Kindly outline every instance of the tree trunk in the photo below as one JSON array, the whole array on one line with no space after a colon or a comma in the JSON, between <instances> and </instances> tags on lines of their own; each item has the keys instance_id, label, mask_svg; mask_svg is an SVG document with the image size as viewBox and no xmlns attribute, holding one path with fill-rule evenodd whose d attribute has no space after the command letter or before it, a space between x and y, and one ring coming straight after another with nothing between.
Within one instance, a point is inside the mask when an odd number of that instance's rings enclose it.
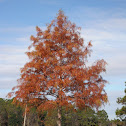
<instances>
[{"instance_id":1,"label":"tree trunk","mask_svg":"<svg viewBox=\"0 0 126 126\"><path fill-rule=\"evenodd\" d=\"M26 104L25 110L24 121L24 122L23 126L26 126L26 110L27 112L26 108L27 110L27 106Z\"/></svg>"},{"instance_id":2,"label":"tree trunk","mask_svg":"<svg viewBox=\"0 0 126 126\"><path fill-rule=\"evenodd\" d=\"M58 116L57 125L60 126L61 126L61 107L58 107Z\"/></svg>"}]
</instances>

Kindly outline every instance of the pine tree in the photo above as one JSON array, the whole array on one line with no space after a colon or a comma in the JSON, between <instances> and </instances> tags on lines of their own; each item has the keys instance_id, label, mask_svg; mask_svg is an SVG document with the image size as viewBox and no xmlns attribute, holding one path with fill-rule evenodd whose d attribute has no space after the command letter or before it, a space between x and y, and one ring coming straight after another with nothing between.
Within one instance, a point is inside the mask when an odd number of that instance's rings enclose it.
<instances>
[{"instance_id":1,"label":"pine tree","mask_svg":"<svg viewBox=\"0 0 126 126\"><path fill-rule=\"evenodd\" d=\"M117 109L116 112L117 117L118 117L123 121L124 121L125 124L123 125L126 125L126 89L125 87L124 93L125 91L125 96L121 98L120 96L117 100L118 105L119 104L122 104L123 105L121 109ZM125 85L126 87L126 82L125 81Z\"/></svg>"}]
</instances>

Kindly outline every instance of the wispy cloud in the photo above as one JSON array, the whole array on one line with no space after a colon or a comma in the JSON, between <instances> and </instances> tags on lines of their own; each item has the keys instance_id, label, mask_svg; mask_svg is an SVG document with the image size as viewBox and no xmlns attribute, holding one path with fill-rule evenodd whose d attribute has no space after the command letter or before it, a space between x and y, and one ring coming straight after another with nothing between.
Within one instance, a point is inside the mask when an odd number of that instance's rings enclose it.
<instances>
[{"instance_id":1,"label":"wispy cloud","mask_svg":"<svg viewBox=\"0 0 126 126\"><path fill-rule=\"evenodd\" d=\"M105 19L107 20L101 21L98 25L97 23L95 27L101 28L107 30L111 31L116 30L118 30L113 32L122 32L126 31L125 27L126 29L126 18L122 17L124 18L120 18L114 17L116 18Z\"/></svg>"},{"instance_id":2,"label":"wispy cloud","mask_svg":"<svg viewBox=\"0 0 126 126\"><path fill-rule=\"evenodd\" d=\"M23 48L19 46L10 46L0 45L0 81L3 78L17 78L17 75L19 78L20 72L20 68L23 67L24 64L28 61L28 57L23 53L25 53L27 49L25 48Z\"/></svg>"},{"instance_id":3,"label":"wispy cloud","mask_svg":"<svg viewBox=\"0 0 126 126\"><path fill-rule=\"evenodd\" d=\"M0 54L21 54L22 53L23 54L26 50L27 49L20 46L8 45L0 45Z\"/></svg>"},{"instance_id":4,"label":"wispy cloud","mask_svg":"<svg viewBox=\"0 0 126 126\"><path fill-rule=\"evenodd\" d=\"M0 77L3 78L9 78L7 77L12 78L17 78L15 77L19 76L21 66L17 65L6 65L0 64Z\"/></svg>"},{"instance_id":5,"label":"wispy cloud","mask_svg":"<svg viewBox=\"0 0 126 126\"><path fill-rule=\"evenodd\" d=\"M6 28L7 27L3 28L2 29L1 27L0 32L7 32L5 33L10 32L22 32L22 33L26 32L24 33L29 32L34 32L35 30L35 26L29 26L27 27L12 27Z\"/></svg>"},{"instance_id":6,"label":"wispy cloud","mask_svg":"<svg viewBox=\"0 0 126 126\"><path fill-rule=\"evenodd\" d=\"M12 87L17 85L17 82L15 78L11 79L13 78L7 78L5 79L0 79L0 91L1 89L5 90L6 88L6 90L12 88L14 88Z\"/></svg>"},{"instance_id":7,"label":"wispy cloud","mask_svg":"<svg viewBox=\"0 0 126 126\"><path fill-rule=\"evenodd\" d=\"M93 26L92 24L92 28L90 28L91 26L90 27L83 30L82 31L82 37L87 41L88 41L92 40L93 48L93 50L92 57L96 57L92 59L100 58L104 58L107 62L108 63L107 70L108 76L122 75L126 74L126 70L125 72L126 66L126 59L124 54L126 54L126 49L125 51L126 43L126 35L125 37L126 31L126 18L108 18L101 22L95 22Z\"/></svg>"},{"instance_id":8,"label":"wispy cloud","mask_svg":"<svg viewBox=\"0 0 126 126\"><path fill-rule=\"evenodd\" d=\"M108 42L120 40L121 41L125 41L126 39L125 33L118 32L114 32L102 30L101 29L97 30L99 29L95 29L91 28L93 29L84 29L86 30L82 31L83 35L84 38L88 40L98 41L102 41L100 42L104 41L108 41Z\"/></svg>"},{"instance_id":9,"label":"wispy cloud","mask_svg":"<svg viewBox=\"0 0 126 126\"><path fill-rule=\"evenodd\" d=\"M30 36L26 36L24 37L20 37L16 38L16 41L21 42L28 42L26 43L30 42Z\"/></svg>"}]
</instances>

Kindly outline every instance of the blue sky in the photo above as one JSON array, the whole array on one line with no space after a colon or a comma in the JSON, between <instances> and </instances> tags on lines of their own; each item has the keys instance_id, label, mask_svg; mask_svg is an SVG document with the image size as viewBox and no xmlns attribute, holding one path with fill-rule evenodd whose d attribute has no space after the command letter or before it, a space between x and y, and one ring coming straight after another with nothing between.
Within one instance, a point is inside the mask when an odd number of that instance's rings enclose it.
<instances>
[{"instance_id":1,"label":"blue sky","mask_svg":"<svg viewBox=\"0 0 126 126\"><path fill-rule=\"evenodd\" d=\"M6 94L11 90L11 88L17 84L16 80L20 77L20 68L26 63L28 59L24 52L26 52L28 47L31 43L29 39L30 35L34 35L36 34L35 30L35 26L39 26L43 29L45 29L47 23L48 23L55 18L57 13L59 9L63 10L66 16L68 16L69 20L82 28L81 33L82 36L85 40L86 45L88 41L92 40L93 47L92 48L93 52L89 61L90 64L98 59L104 59L108 62L106 74L103 74L104 78L108 80L110 84L107 84L105 89L108 94L109 104L101 108L106 110L108 114L110 119L116 118L115 111L117 107L121 107L116 102L117 97L121 97L124 96L124 92L126 77L126 26L126 0L65 0L23 0L19 1L15 0L0 0L0 97L5 98Z\"/></svg>"}]
</instances>

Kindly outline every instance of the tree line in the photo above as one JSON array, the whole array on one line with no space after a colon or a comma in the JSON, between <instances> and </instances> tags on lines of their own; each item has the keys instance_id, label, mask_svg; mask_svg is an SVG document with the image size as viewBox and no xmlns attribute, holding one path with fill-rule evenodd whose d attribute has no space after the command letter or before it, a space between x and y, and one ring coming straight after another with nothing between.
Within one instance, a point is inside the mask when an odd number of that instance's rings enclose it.
<instances>
[{"instance_id":1,"label":"tree line","mask_svg":"<svg viewBox=\"0 0 126 126\"><path fill-rule=\"evenodd\" d=\"M107 112L104 110L102 110L96 111L92 109L87 107L87 108L81 110L79 109L73 110L73 108L69 109L63 107L61 113L62 118L61 122L62 126L113 126L114 124L117 126L125 126L126 122L126 112L124 109L125 106L124 105L121 109L117 109L115 113L116 113L117 117L119 117L119 119L109 120ZM13 104L13 99L4 99L0 98L0 126L22 126L24 122L24 112L26 110L22 107ZM37 109L35 107L27 111L27 113L26 126L57 126L57 109L54 109L48 112L49 111L43 111L39 112L35 110ZM126 102L126 98L124 101L125 96L122 98L117 98L119 99L123 99L123 103ZM122 113L123 110L123 115ZM117 101L118 103L118 100Z\"/></svg>"},{"instance_id":2,"label":"tree line","mask_svg":"<svg viewBox=\"0 0 126 126\"><path fill-rule=\"evenodd\" d=\"M76 109L78 110L74 111L73 112L73 108L67 110L66 108L62 108L61 117L62 115L62 122L61 120L62 126L96 126L100 124L100 125L105 126L109 125L109 121L108 116L105 110L103 110L96 112L90 108L87 108L83 110ZM6 100L1 98L0 101L0 125L3 126L22 126L23 124L24 108L20 107L21 106L17 106L13 104L12 103L13 99L6 99ZM32 108L29 112L28 110L27 113L26 126L57 126L57 111L56 109L52 110L49 114L47 111L42 112L38 112L37 113L36 108Z\"/></svg>"}]
</instances>

